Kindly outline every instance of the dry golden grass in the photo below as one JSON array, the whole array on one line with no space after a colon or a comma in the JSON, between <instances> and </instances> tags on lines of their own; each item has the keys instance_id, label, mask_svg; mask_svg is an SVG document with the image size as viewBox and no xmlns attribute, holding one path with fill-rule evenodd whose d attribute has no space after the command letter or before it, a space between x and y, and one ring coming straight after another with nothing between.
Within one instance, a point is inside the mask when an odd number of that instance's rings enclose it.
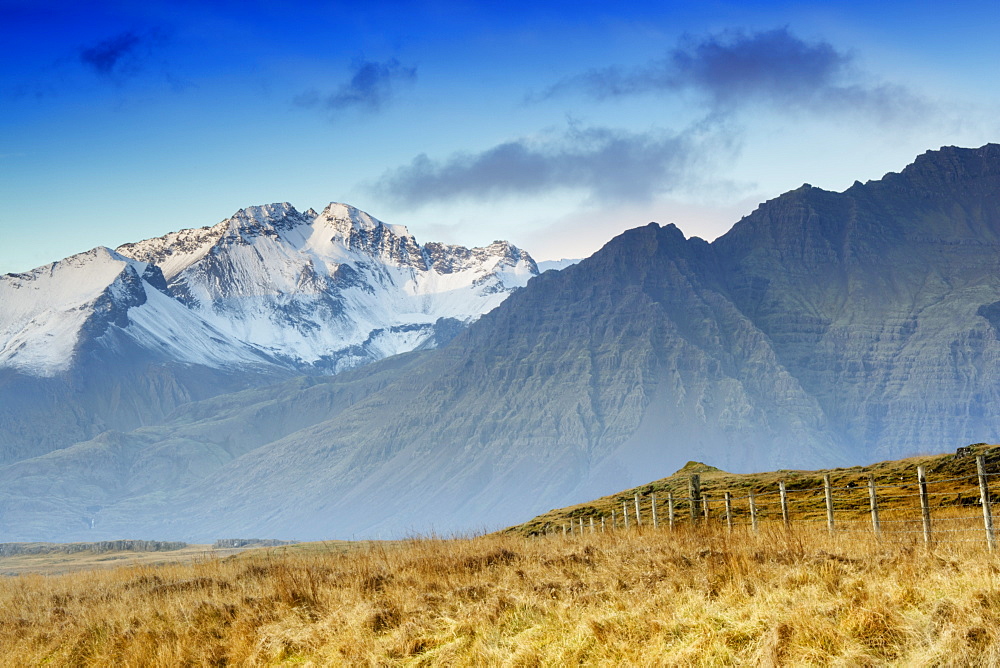
<instances>
[{"instance_id":1,"label":"dry golden grass","mask_svg":"<svg viewBox=\"0 0 1000 668\"><path fill-rule=\"evenodd\" d=\"M829 538L824 530L785 528L769 523L758 537L740 530L650 530L537 538L501 534L465 540L418 540L387 546L372 543L352 552L320 545L250 552L229 558L159 566L142 565L53 576L29 575L0 579L0 653L6 665L174 666L179 665L730 665L1000 665L1000 560L978 544L940 545L929 551L916 543L879 544L862 536Z\"/></svg>"}]
</instances>

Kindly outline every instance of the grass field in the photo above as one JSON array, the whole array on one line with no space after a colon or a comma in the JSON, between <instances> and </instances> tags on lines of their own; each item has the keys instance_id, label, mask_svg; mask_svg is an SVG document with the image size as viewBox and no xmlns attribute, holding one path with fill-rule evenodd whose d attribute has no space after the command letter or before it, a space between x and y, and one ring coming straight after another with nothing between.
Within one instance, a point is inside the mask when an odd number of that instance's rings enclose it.
<instances>
[{"instance_id":1,"label":"grass field","mask_svg":"<svg viewBox=\"0 0 1000 668\"><path fill-rule=\"evenodd\" d=\"M766 524L758 536L715 530L639 531L532 538L508 534L456 540L417 540L386 545L373 543L346 550L340 545L308 544L185 563L130 566L57 575L25 575L0 579L0 653L8 665L174 666L179 665L689 665L759 664L764 665L1000 665L1000 560L978 545L942 545L929 550L917 543L830 538L825 531Z\"/></svg>"},{"instance_id":2,"label":"grass field","mask_svg":"<svg viewBox=\"0 0 1000 668\"><path fill-rule=\"evenodd\" d=\"M20 556L0 558L0 573L21 573L0 579L0 654L4 665L111 666L244 665L491 665L499 666L626 665L1000 665L1000 556L987 551L973 458L941 455L828 471L787 471L737 476L694 463L669 478L588 503L553 511L501 533L466 539L355 543L331 541L223 553L197 545L173 552ZM590 530L589 518L608 518L612 510L632 505L635 494L683 497L691 472L700 473L704 495L714 498L714 515L694 526L679 518L673 529L634 526L629 530ZM750 531L748 509L734 502L732 530L720 519L718 501L726 490L739 502L753 489L760 507L760 533ZM915 475L917 465L926 468L936 532L930 545L924 543ZM876 481L886 530L877 538L870 523L866 484L870 473ZM776 510L774 488L781 479L788 486L791 525L787 528ZM823 475L835 486L836 533L827 532ZM1000 491L1000 448L980 445L995 487ZM575 521L571 536L560 529Z\"/></svg>"}]
</instances>

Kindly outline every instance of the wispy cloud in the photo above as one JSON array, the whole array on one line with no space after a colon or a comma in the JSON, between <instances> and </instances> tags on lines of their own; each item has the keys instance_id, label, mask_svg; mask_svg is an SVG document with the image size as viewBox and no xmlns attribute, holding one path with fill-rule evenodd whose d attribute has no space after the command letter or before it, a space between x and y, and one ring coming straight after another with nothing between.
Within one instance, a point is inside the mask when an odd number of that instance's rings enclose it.
<instances>
[{"instance_id":1,"label":"wispy cloud","mask_svg":"<svg viewBox=\"0 0 1000 668\"><path fill-rule=\"evenodd\" d=\"M696 130L675 134L656 132L640 133L598 127L594 128L572 128L558 136L540 140L521 139L500 144L480 152L455 154L443 160L435 160L422 153L409 164L386 172L372 187L380 196L396 203L416 206L456 198L488 199L518 195L544 194L556 189L582 190L593 200L606 202L645 201L656 195L673 190L692 179L698 165L718 150L707 150L706 145L719 139L708 139Z\"/></svg>"},{"instance_id":2,"label":"wispy cloud","mask_svg":"<svg viewBox=\"0 0 1000 668\"><path fill-rule=\"evenodd\" d=\"M79 62L100 77L112 79L135 75L142 69L145 61L153 49L163 44L166 39L162 30L149 30L142 32L128 30L90 44L82 46L78 49Z\"/></svg>"},{"instance_id":3,"label":"wispy cloud","mask_svg":"<svg viewBox=\"0 0 1000 668\"><path fill-rule=\"evenodd\" d=\"M868 83L853 54L840 50L826 41L806 41L792 34L787 27L761 32L730 31L699 38L687 36L663 58L632 69L615 66L587 71L556 83L534 99L543 99L571 92L581 92L595 99L606 99L653 93L674 93L692 91L704 95L715 113L731 112L744 105L764 102L786 109L805 109L813 111L842 111L846 109L874 114L881 119L917 112L926 102L903 86L887 83Z\"/></svg>"},{"instance_id":4,"label":"wispy cloud","mask_svg":"<svg viewBox=\"0 0 1000 668\"><path fill-rule=\"evenodd\" d=\"M354 108L372 112L379 111L395 94L400 85L413 82L417 75L417 67L403 65L395 58L384 62L362 61L355 63L351 79L340 86L332 93L324 95L315 90L304 92L294 99L295 104L302 107L316 107L334 111Z\"/></svg>"},{"instance_id":5,"label":"wispy cloud","mask_svg":"<svg viewBox=\"0 0 1000 668\"><path fill-rule=\"evenodd\" d=\"M120 34L87 47L81 48L79 53L80 61L94 70L99 75L110 75L134 54L140 40L136 33L129 31Z\"/></svg>"}]
</instances>

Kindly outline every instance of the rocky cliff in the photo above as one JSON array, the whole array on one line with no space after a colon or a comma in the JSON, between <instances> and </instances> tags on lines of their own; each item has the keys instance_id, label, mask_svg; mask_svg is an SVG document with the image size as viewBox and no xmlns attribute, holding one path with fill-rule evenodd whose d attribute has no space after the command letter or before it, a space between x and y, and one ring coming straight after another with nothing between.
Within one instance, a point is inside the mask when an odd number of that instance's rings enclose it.
<instances>
[{"instance_id":1,"label":"rocky cliff","mask_svg":"<svg viewBox=\"0 0 1000 668\"><path fill-rule=\"evenodd\" d=\"M781 364L819 404L834 433L861 458L892 458L973 441L996 441L1000 434L995 407L999 380L997 328L990 320L1000 289L1000 146L989 145L977 150L950 147L924 154L900 173L835 194L806 186L762 205L712 245L725 277L725 293L771 342Z\"/></svg>"}]
</instances>

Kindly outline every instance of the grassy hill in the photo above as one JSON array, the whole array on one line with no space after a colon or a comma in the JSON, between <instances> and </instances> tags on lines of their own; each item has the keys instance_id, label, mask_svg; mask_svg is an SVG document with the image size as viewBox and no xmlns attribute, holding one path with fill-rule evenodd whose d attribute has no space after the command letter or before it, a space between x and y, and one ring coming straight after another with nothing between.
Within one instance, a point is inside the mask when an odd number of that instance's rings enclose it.
<instances>
[{"instance_id":1,"label":"grassy hill","mask_svg":"<svg viewBox=\"0 0 1000 668\"><path fill-rule=\"evenodd\" d=\"M585 530L589 530L589 518L604 519L608 529L613 510L621 527L623 505L634 520L634 498L639 495L646 525L651 522L651 501L655 494L660 524L666 524L668 494L675 496L678 524L690 518L689 483L692 474L698 474L702 495L710 500L710 522L724 522L724 494L728 491L733 499L731 516L736 526L749 524L749 493L754 493L761 522L780 520L779 483L784 481L787 492L789 517L792 523L825 521L824 476L829 475L834 497L835 521L846 529L868 524L870 515L869 477L874 480L882 522L909 524L921 521L917 469L922 466L925 470L930 508L933 516L950 519L967 517L977 528L981 526L980 492L978 487L976 455L984 455L993 503L1000 500L1000 447L981 443L964 448L961 456L950 454L919 456L861 466L812 471L790 470L748 474L733 474L699 462L690 462L671 476L592 501L554 510L510 528L508 532L531 536L560 530L565 526L577 526L582 517L585 521ZM700 522L705 519L699 507Z\"/></svg>"}]
</instances>

